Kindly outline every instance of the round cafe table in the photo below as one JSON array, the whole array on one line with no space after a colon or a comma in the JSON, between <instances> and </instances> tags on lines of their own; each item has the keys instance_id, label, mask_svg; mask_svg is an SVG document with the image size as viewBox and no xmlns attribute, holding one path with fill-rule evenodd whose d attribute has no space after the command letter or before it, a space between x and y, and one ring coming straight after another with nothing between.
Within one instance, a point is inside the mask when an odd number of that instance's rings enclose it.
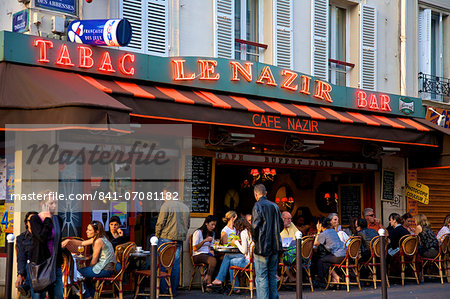
<instances>
[{"instance_id":1,"label":"round cafe table","mask_svg":"<svg viewBox=\"0 0 450 299\"><path fill-rule=\"evenodd\" d=\"M240 253L240 251L237 247L227 246L219 246L215 248L213 248L214 252L221 254L227 254Z\"/></svg>"}]
</instances>

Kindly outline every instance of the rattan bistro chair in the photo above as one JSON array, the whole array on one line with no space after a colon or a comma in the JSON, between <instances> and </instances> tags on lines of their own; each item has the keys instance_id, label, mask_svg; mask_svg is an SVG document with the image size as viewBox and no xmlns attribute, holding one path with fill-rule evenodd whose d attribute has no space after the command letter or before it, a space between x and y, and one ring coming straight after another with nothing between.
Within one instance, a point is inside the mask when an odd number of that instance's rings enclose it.
<instances>
[{"instance_id":1,"label":"rattan bistro chair","mask_svg":"<svg viewBox=\"0 0 450 299\"><path fill-rule=\"evenodd\" d=\"M75 286L78 290L78 295L80 299L84 298L83 297L82 293L82 281L74 281L74 261L72 255L69 250L63 249L62 251L63 263L61 269L62 267L62 271L63 277L62 275L63 285L63 297L64 299L68 299L71 289L72 286Z\"/></svg>"},{"instance_id":2,"label":"rattan bistro chair","mask_svg":"<svg viewBox=\"0 0 450 299\"><path fill-rule=\"evenodd\" d=\"M345 251L346 254L344 260L339 264L332 264L329 270L328 279L326 288L327 290L330 284L346 285L347 289L347 292L349 292L349 285L357 285L360 291L361 291L359 276L359 269L358 262L360 257L361 237L350 237L350 239L346 242ZM331 274L334 269L338 273L339 268L343 274L345 278L345 282L331 282ZM356 278L356 282L350 282L350 270L351 268Z\"/></svg>"},{"instance_id":3,"label":"rattan bistro chair","mask_svg":"<svg viewBox=\"0 0 450 299\"><path fill-rule=\"evenodd\" d=\"M446 269L446 263L448 259L449 250L450 244L450 234L445 234L440 238L439 243L439 252L435 258L426 258L422 257L423 262L422 273L423 276L432 277L439 277L441 281L442 285L446 274L448 282L449 282L448 272L447 274L448 269ZM435 266L439 271L439 275L433 274L425 274L424 270L427 266L431 266L431 267Z\"/></svg>"},{"instance_id":4,"label":"rattan bistro chair","mask_svg":"<svg viewBox=\"0 0 450 299\"><path fill-rule=\"evenodd\" d=\"M233 270L233 277L230 278L232 282L230 291L229 296L232 294L233 290L242 289L249 290L251 298L253 298L254 283L255 279L254 260L254 243L251 243L249 250L250 250L250 257L249 255L250 260L248 264L244 267L231 266L229 270ZM249 283L248 286L238 286L240 287L235 286L235 281L236 277L241 273L244 273L246 278L247 278Z\"/></svg>"},{"instance_id":5,"label":"rattan bistro chair","mask_svg":"<svg viewBox=\"0 0 450 299\"><path fill-rule=\"evenodd\" d=\"M399 241L400 252L401 273L402 285L403 287L405 279L411 279L416 280L417 284L420 284L416 264L418 243L419 243L418 237L413 235L406 235L401 237ZM405 273L408 264L414 273L414 277L407 277Z\"/></svg>"},{"instance_id":6,"label":"rattan bistro chair","mask_svg":"<svg viewBox=\"0 0 450 299\"><path fill-rule=\"evenodd\" d=\"M377 282L381 282L381 279L377 279L377 267L380 267L381 247L380 236L377 236L372 239L370 243L371 256L370 256L369 260L360 264L360 269L363 267L367 267L370 271L372 276L372 280L368 279L364 279L360 278L360 281L373 281L374 285L374 289L376 289L376 284ZM387 274L387 269L386 272L386 281L389 288L390 286ZM387 242L385 242L385 250L384 252L386 257L387 249Z\"/></svg>"},{"instance_id":7,"label":"rattan bistro chair","mask_svg":"<svg viewBox=\"0 0 450 299\"><path fill-rule=\"evenodd\" d=\"M302 257L303 261L302 266L306 273L308 277L308 283L303 283L303 285L310 285L312 293L314 291L310 269L313 250L314 237L310 236L303 236L302 239ZM279 266L281 269L281 274L278 289L280 289L282 285L296 285L296 282L290 283L283 282L285 274L291 269L295 274L297 270L295 263L291 265L285 265L284 263L280 263Z\"/></svg>"},{"instance_id":8,"label":"rattan bistro chair","mask_svg":"<svg viewBox=\"0 0 450 299\"><path fill-rule=\"evenodd\" d=\"M204 289L203 282L206 275L206 273L208 269L208 265L203 263L195 263L193 259L193 247L192 243L193 235L192 233L189 238L189 242L190 256L192 264L192 273L190 281L188 290L191 290L191 288L193 284L193 280L197 272L199 272L201 277L200 284L202 292L203 293L204 293Z\"/></svg>"}]
</instances>

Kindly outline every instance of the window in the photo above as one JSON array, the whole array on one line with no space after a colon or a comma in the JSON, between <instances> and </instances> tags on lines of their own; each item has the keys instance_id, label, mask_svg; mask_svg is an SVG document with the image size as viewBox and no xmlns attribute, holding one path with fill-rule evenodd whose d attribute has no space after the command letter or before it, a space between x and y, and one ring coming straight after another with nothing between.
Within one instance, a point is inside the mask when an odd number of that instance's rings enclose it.
<instances>
[{"instance_id":1,"label":"window","mask_svg":"<svg viewBox=\"0 0 450 299\"><path fill-rule=\"evenodd\" d=\"M346 62L347 60L346 46L347 40L347 32L346 28L347 24L347 9L331 5L329 13L329 35L328 39L329 43L329 58L335 60L342 62ZM347 86L347 66L339 63L335 63L331 62L329 69L329 79L331 83L338 85Z\"/></svg>"},{"instance_id":2,"label":"window","mask_svg":"<svg viewBox=\"0 0 450 299\"><path fill-rule=\"evenodd\" d=\"M168 56L168 0L123 0L121 3L121 17L126 18L130 21L133 30L131 42L125 49L146 54L161 56Z\"/></svg>"},{"instance_id":3,"label":"window","mask_svg":"<svg viewBox=\"0 0 450 299\"><path fill-rule=\"evenodd\" d=\"M260 52L260 48L253 43L258 43L259 37L259 0L235 0L235 19L234 17L235 25L235 46L235 59L254 61L259 61Z\"/></svg>"}]
</instances>

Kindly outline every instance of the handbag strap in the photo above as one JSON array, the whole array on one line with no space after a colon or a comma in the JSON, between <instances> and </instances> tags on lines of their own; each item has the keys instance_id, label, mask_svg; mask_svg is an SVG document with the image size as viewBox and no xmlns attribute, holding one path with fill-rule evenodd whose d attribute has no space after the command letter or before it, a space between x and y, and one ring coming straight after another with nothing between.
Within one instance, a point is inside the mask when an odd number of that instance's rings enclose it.
<instances>
[{"instance_id":1,"label":"handbag strap","mask_svg":"<svg viewBox=\"0 0 450 299\"><path fill-rule=\"evenodd\" d=\"M52 216L54 230L55 232L54 239L54 243L53 245L54 249L53 251L55 255L57 254L58 246L59 241L60 243L61 230L59 220L57 216L55 215Z\"/></svg>"}]
</instances>

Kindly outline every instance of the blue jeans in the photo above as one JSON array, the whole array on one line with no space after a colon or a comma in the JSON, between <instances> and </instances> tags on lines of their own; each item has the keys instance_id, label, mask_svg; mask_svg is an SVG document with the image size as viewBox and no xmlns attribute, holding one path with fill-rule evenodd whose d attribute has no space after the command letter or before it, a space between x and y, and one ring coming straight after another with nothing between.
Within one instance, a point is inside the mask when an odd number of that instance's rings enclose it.
<instances>
[{"instance_id":1,"label":"blue jeans","mask_svg":"<svg viewBox=\"0 0 450 299\"><path fill-rule=\"evenodd\" d=\"M241 260L246 261L245 256L242 254L226 254L223 259L217 276L216 275L216 279L222 282L226 281L227 271L229 271L230 277L230 282L233 276L233 270L230 269L230 266L234 266L243 267L249 262L241 262L243 261ZM239 287L239 279L235 278L235 285Z\"/></svg>"},{"instance_id":2,"label":"blue jeans","mask_svg":"<svg viewBox=\"0 0 450 299\"><path fill-rule=\"evenodd\" d=\"M174 265L173 266L170 279L171 284L172 294L175 296L177 293L177 289L179 285L180 277L180 272L181 248L183 243L182 241L175 241L176 243L177 242L177 249L175 253ZM167 293L168 291L168 287L166 282L165 279L161 279L160 286L161 293ZM160 238L158 241L158 248L161 244L169 242L175 242L172 240ZM162 269L163 271L163 266Z\"/></svg>"},{"instance_id":3,"label":"blue jeans","mask_svg":"<svg viewBox=\"0 0 450 299\"><path fill-rule=\"evenodd\" d=\"M90 297L94 298L95 292L95 288L92 282L91 278L98 277L106 277L110 276L115 272L111 270L101 270L99 274L95 274L92 269L94 267L90 266L84 268L78 269L78 270L82 276L87 279L84 282L84 283L86 290L83 297L86 298Z\"/></svg>"},{"instance_id":4,"label":"blue jeans","mask_svg":"<svg viewBox=\"0 0 450 299\"><path fill-rule=\"evenodd\" d=\"M255 281L256 285L257 298L272 299L277 299L279 298L277 290L277 280L276 278L278 262L278 254L271 255L266 257L254 254L254 258L255 272L256 277Z\"/></svg>"},{"instance_id":5,"label":"blue jeans","mask_svg":"<svg viewBox=\"0 0 450 299\"><path fill-rule=\"evenodd\" d=\"M48 289L48 294L50 299L56 299L63 298L63 289L62 276L62 272L61 268L57 268L56 271L56 281L54 285L55 286ZM30 288L32 299L45 299L47 291L46 292L36 293L33 290L31 283L30 284ZM27 277L29 277L29 274L27 274Z\"/></svg>"}]
</instances>

